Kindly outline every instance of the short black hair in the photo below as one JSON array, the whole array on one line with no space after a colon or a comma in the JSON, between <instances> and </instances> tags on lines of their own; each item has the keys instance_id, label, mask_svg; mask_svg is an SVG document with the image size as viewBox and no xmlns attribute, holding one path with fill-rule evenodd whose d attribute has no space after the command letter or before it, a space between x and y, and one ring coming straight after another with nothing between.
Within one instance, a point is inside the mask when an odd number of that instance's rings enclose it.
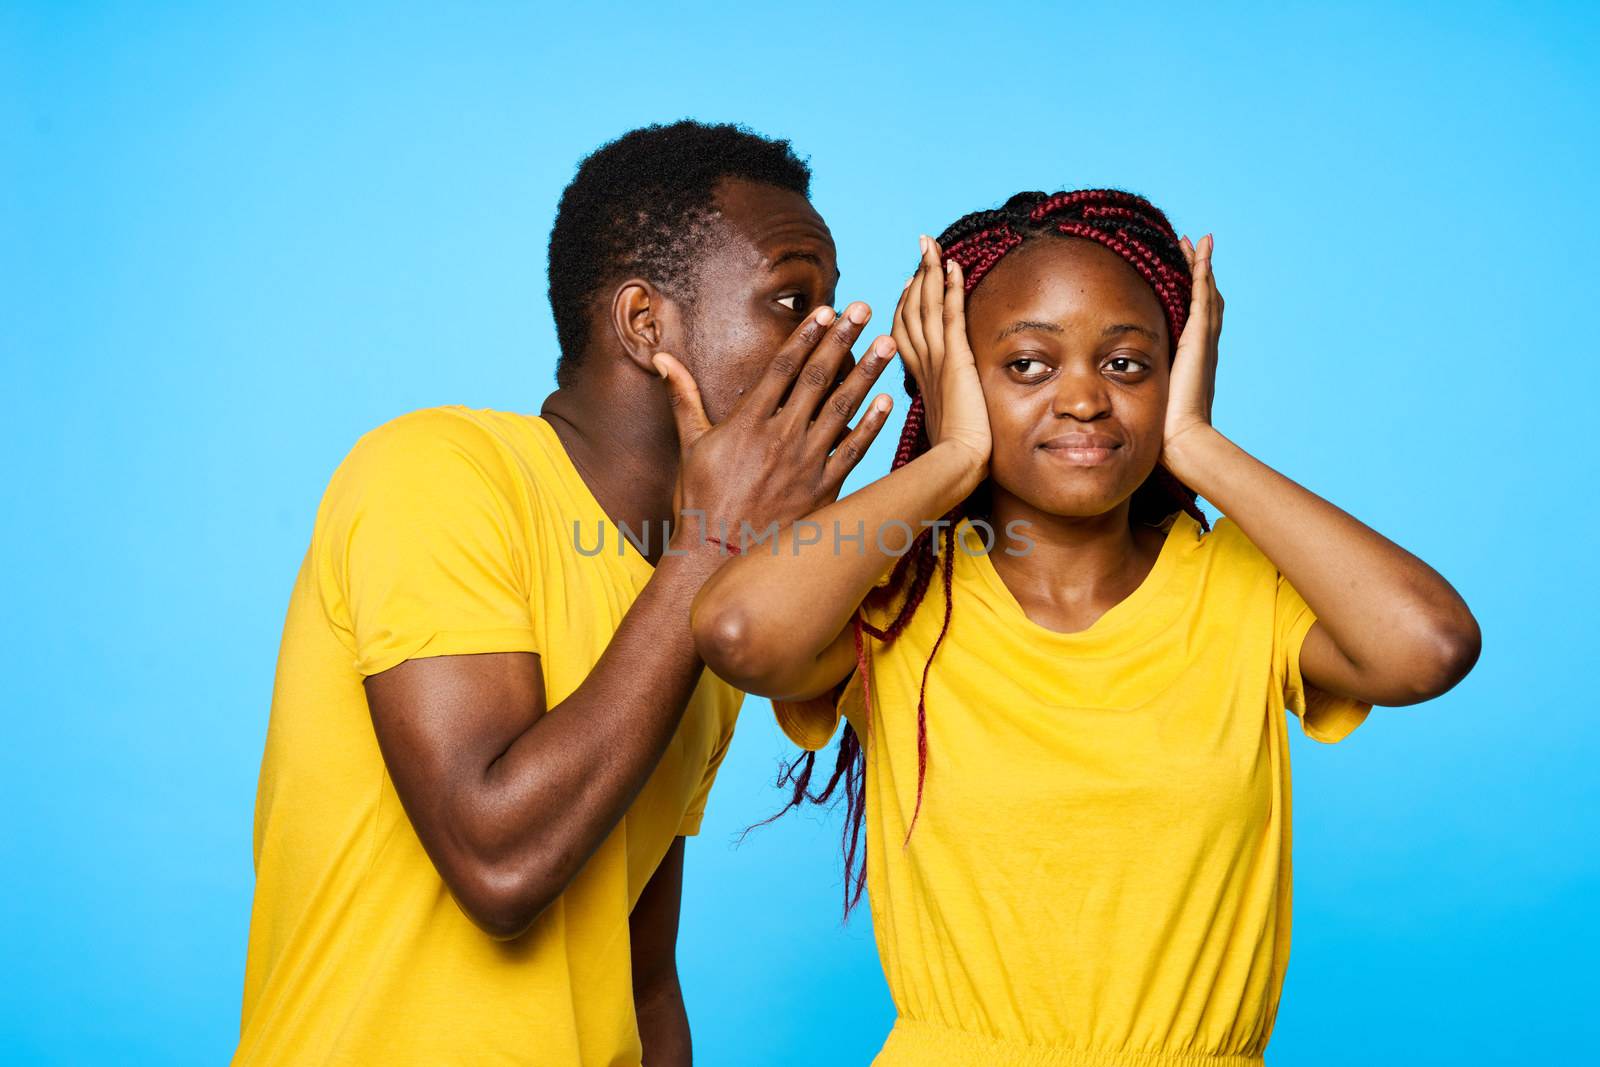
<instances>
[{"instance_id":1,"label":"short black hair","mask_svg":"<svg viewBox=\"0 0 1600 1067\"><path fill-rule=\"evenodd\" d=\"M765 137L743 126L682 120L668 125L655 124L631 131L597 149L583 160L562 195L550 238L548 258L549 293L560 351L557 369L558 384L567 385L589 342L591 301L606 283L632 275L648 278L672 298L691 301L694 294L686 289L693 260L713 234L714 192L721 179L741 179L774 186L809 196L811 172L806 162L794 154L789 141Z\"/></svg>"}]
</instances>

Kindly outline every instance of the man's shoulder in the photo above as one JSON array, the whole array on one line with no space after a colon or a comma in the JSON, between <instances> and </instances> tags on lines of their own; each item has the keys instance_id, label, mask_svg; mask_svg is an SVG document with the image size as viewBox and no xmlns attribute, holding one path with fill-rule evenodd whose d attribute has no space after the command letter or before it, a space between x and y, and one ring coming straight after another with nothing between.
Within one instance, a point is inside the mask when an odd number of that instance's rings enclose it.
<instances>
[{"instance_id":1,"label":"man's shoulder","mask_svg":"<svg viewBox=\"0 0 1600 1067\"><path fill-rule=\"evenodd\" d=\"M479 409L458 405L440 405L414 410L397 416L362 434L351 451L351 455L368 452L400 452L418 450L424 453L451 448L462 449L502 448L513 446L529 433L531 418L525 415L493 409Z\"/></svg>"},{"instance_id":2,"label":"man's shoulder","mask_svg":"<svg viewBox=\"0 0 1600 1067\"><path fill-rule=\"evenodd\" d=\"M506 503L526 499L531 483L540 479L540 442L530 416L490 409L475 409L456 404L414 410L393 418L362 434L342 459L329 482L322 509L324 517L345 507L410 503L409 511L426 511L430 506L448 512L492 496ZM433 514L432 521L450 519L450 514Z\"/></svg>"},{"instance_id":3,"label":"man's shoulder","mask_svg":"<svg viewBox=\"0 0 1600 1067\"><path fill-rule=\"evenodd\" d=\"M497 481L507 478L522 481L542 469L545 450L535 417L501 410L473 408L460 405L443 405L411 411L393 418L364 433L345 456L335 478L406 482L449 476L475 470Z\"/></svg>"}]
</instances>

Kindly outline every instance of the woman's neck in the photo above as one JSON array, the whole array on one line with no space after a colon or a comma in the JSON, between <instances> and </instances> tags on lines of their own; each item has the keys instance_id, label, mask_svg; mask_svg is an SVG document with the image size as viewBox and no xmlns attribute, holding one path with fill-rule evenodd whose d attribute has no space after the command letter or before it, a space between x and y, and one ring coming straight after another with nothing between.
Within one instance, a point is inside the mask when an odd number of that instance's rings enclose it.
<instances>
[{"instance_id":1,"label":"woman's neck","mask_svg":"<svg viewBox=\"0 0 1600 1067\"><path fill-rule=\"evenodd\" d=\"M1126 500L1101 515L1074 516L1049 514L1003 491L995 490L986 520L994 527L996 548L1012 547L1011 553L999 549L989 554L996 571L1031 620L1061 633L1087 630L1101 615L1134 592L1151 572L1166 537L1161 529L1130 523L1130 501ZM1032 541L1031 545L1008 532L1013 529Z\"/></svg>"}]
</instances>

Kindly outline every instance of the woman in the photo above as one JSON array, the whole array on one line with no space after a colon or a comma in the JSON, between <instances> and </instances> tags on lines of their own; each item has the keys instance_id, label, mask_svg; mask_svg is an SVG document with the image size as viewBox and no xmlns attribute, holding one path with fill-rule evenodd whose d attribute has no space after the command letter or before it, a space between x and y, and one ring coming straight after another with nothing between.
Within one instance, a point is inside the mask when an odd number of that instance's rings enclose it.
<instances>
[{"instance_id":1,"label":"woman","mask_svg":"<svg viewBox=\"0 0 1600 1067\"><path fill-rule=\"evenodd\" d=\"M1164 215L1141 197L1105 189L1047 195L1030 192L956 222L923 256L896 309L893 343L877 338L866 359L902 354L913 399L892 474L809 517L827 536L798 548L745 553L722 569L695 602L695 636L708 665L734 685L773 698L785 732L814 753L848 717L834 774L820 794L807 794L813 755L794 774L794 798L826 799L842 779L848 799L847 865L866 823L866 877L880 953L899 1016L877 1064L1243 1065L1262 1062L1289 954L1290 801L1286 717L1292 711L1310 737L1334 743L1359 726L1374 704L1407 705L1440 696L1468 672L1479 651L1479 628L1460 596L1426 564L1240 449L1210 423L1222 305L1211 271L1212 238L1179 241ZM1212 529L1195 503L1198 493L1224 514ZM896 558L910 528L924 531L911 551Z\"/></svg>"}]
</instances>

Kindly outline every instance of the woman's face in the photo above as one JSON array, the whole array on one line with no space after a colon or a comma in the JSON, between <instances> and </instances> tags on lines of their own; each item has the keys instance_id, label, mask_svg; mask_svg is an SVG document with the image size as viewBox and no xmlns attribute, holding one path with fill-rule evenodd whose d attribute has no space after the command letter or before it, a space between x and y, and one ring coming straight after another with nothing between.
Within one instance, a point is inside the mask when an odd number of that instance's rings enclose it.
<instances>
[{"instance_id":1,"label":"woman's face","mask_svg":"<svg viewBox=\"0 0 1600 1067\"><path fill-rule=\"evenodd\" d=\"M1035 237L1005 256L970 294L967 305L968 334L986 401L992 432L991 476L996 488L1047 514L1071 516L1101 515L1129 497L1148 478L1160 456L1169 380L1169 336L1165 314L1150 285L1118 254L1084 238Z\"/></svg>"}]
</instances>

